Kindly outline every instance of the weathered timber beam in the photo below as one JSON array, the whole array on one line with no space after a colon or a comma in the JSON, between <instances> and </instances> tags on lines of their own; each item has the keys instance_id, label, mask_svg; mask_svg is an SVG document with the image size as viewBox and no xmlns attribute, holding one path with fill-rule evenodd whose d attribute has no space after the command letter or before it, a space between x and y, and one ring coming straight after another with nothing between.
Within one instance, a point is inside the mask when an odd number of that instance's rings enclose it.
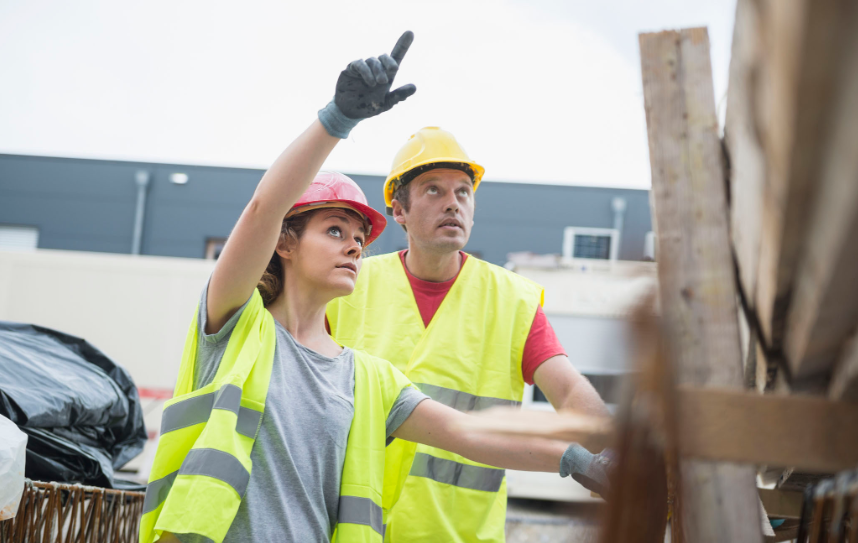
<instances>
[{"instance_id":1,"label":"weathered timber beam","mask_svg":"<svg viewBox=\"0 0 858 543\"><path fill-rule=\"evenodd\" d=\"M679 382L707 386L742 387L742 369L733 263L729 239L725 179L712 82L708 34L704 28L639 35L642 73L659 252L658 265L662 314ZM753 471L750 467L682 459L679 472L683 540L699 542L761 542L759 510Z\"/></svg>"},{"instance_id":2,"label":"weathered timber beam","mask_svg":"<svg viewBox=\"0 0 858 543\"><path fill-rule=\"evenodd\" d=\"M801 260L811 213L817 196L816 186L825 156L826 137L831 117L831 97L838 69L838 52L842 42L839 22L844 8L852 0L766 0L750 1L757 10L760 52L756 57L757 64L750 69L754 75L746 98L754 133L758 135L764 155L765 180L760 221L760 235L754 303L763 337L767 345L776 350L781 348L784 337L784 328L797 266ZM747 32L742 21L737 21L736 32Z\"/></svg>"},{"instance_id":3,"label":"weathered timber beam","mask_svg":"<svg viewBox=\"0 0 858 543\"><path fill-rule=\"evenodd\" d=\"M850 340L846 342L839 360L836 365L830 384L829 395L831 399L858 402L858 332Z\"/></svg>"},{"instance_id":4,"label":"weathered timber beam","mask_svg":"<svg viewBox=\"0 0 858 543\"><path fill-rule=\"evenodd\" d=\"M762 54L762 44L759 29L759 5L753 0L738 0L731 55L724 139L729 156L730 218L730 232L741 288L748 303L753 306L755 300L761 237L762 233L761 222L765 181L765 159L757 127L757 111L754 101L754 93L758 79Z\"/></svg>"},{"instance_id":5,"label":"weathered timber beam","mask_svg":"<svg viewBox=\"0 0 858 543\"><path fill-rule=\"evenodd\" d=\"M819 136L825 146L818 150L820 163L813 173L816 195L812 206L803 249L794 280L784 336L784 353L795 379L830 372L845 342L858 325L858 203L858 3L845 0L836 4L830 15L833 19L826 31L838 38L830 70L834 72L825 113L828 117L827 131Z\"/></svg>"},{"instance_id":6,"label":"weathered timber beam","mask_svg":"<svg viewBox=\"0 0 858 543\"><path fill-rule=\"evenodd\" d=\"M858 404L846 402L835 402L818 397L765 395L724 390L692 389L681 387L677 399L679 446L682 456L741 463L791 466L801 471L830 473L858 466L858 432L854 431L858 424Z\"/></svg>"},{"instance_id":7,"label":"weathered timber beam","mask_svg":"<svg viewBox=\"0 0 858 543\"><path fill-rule=\"evenodd\" d=\"M858 403L835 401L813 396L791 395L761 395L753 392L684 386L680 386L676 393L676 411L678 449L683 458L775 466L790 466L802 472L833 473L858 466L858 415ZM549 438L570 442L581 442L591 450L600 450L616 440L614 428L610 420L573 413L549 413L517 410L510 408L496 408L482 412L465 423L468 430Z\"/></svg>"}]
</instances>

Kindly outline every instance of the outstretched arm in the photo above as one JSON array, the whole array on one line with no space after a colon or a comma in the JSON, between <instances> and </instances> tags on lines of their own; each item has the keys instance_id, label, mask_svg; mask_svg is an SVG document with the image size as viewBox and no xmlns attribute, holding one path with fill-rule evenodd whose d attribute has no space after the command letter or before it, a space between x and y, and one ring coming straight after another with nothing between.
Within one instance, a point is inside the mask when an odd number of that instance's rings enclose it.
<instances>
[{"instance_id":1,"label":"outstretched arm","mask_svg":"<svg viewBox=\"0 0 858 543\"><path fill-rule=\"evenodd\" d=\"M416 91L412 84L390 91L391 85L401 62L413 39L413 35L409 30L400 37L391 54L352 62L339 76L334 97L330 104L319 112L319 116L277 159L263 177L229 237L215 267L208 289L207 306L207 333L216 333L251 295L273 254L279 240L282 221L288 211L308 187L326 159L341 138L347 137L350 130L361 120L383 113Z\"/></svg>"},{"instance_id":2,"label":"outstretched arm","mask_svg":"<svg viewBox=\"0 0 858 543\"><path fill-rule=\"evenodd\" d=\"M491 434L460 430L460 423L472 415L460 412L432 400L423 400L393 434L394 437L435 447L455 453L474 461L503 468L528 471L559 472L561 459L569 444L547 439Z\"/></svg>"}]
</instances>

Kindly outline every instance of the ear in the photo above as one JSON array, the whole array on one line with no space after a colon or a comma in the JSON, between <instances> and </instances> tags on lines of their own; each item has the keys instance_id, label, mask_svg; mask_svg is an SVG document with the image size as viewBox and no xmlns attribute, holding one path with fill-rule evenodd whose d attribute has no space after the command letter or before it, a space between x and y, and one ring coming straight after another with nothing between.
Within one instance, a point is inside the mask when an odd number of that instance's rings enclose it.
<instances>
[{"instance_id":1,"label":"ear","mask_svg":"<svg viewBox=\"0 0 858 543\"><path fill-rule=\"evenodd\" d=\"M392 202L393 218L397 223L401 225L405 225L407 213L404 208L398 200L394 199Z\"/></svg>"},{"instance_id":2,"label":"ear","mask_svg":"<svg viewBox=\"0 0 858 543\"><path fill-rule=\"evenodd\" d=\"M281 232L275 251L283 259L290 260L294 253L297 244L293 237Z\"/></svg>"}]
</instances>

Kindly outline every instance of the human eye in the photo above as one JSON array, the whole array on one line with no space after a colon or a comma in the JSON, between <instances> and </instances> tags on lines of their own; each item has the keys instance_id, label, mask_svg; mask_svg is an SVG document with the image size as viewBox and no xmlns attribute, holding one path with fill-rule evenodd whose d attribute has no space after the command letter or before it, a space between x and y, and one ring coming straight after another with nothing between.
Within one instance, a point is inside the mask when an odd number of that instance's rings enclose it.
<instances>
[{"instance_id":1,"label":"human eye","mask_svg":"<svg viewBox=\"0 0 858 543\"><path fill-rule=\"evenodd\" d=\"M429 194L433 194L433 195L438 193L438 191L437 187L433 186L431 186L427 188L427 193Z\"/></svg>"},{"instance_id":2,"label":"human eye","mask_svg":"<svg viewBox=\"0 0 858 543\"><path fill-rule=\"evenodd\" d=\"M342 231L340 227L336 226L333 226L328 229L328 234L333 236L334 237L342 237Z\"/></svg>"},{"instance_id":3,"label":"human eye","mask_svg":"<svg viewBox=\"0 0 858 543\"><path fill-rule=\"evenodd\" d=\"M363 248L365 244L365 240L363 238L359 237L355 237L355 239L362 248Z\"/></svg>"}]
</instances>

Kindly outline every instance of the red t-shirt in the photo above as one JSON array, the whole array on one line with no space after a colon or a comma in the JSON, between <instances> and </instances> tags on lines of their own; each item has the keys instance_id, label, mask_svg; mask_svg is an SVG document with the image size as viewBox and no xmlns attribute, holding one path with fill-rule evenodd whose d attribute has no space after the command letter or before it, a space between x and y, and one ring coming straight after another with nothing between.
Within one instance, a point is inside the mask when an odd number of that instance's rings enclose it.
<instances>
[{"instance_id":1,"label":"red t-shirt","mask_svg":"<svg viewBox=\"0 0 858 543\"><path fill-rule=\"evenodd\" d=\"M522 375L525 382L533 385L533 375L536 369L549 358L559 355L566 356L566 352L558 339L540 304L538 307L525 344L522 361ZM405 264L405 256L407 249L399 252L400 258L414 294L416 302L424 324L427 328L429 323L458 276L450 280L438 283L421 280L412 275L408 270ZM467 257L464 252L459 252L462 256L461 265L463 266Z\"/></svg>"}]
</instances>

